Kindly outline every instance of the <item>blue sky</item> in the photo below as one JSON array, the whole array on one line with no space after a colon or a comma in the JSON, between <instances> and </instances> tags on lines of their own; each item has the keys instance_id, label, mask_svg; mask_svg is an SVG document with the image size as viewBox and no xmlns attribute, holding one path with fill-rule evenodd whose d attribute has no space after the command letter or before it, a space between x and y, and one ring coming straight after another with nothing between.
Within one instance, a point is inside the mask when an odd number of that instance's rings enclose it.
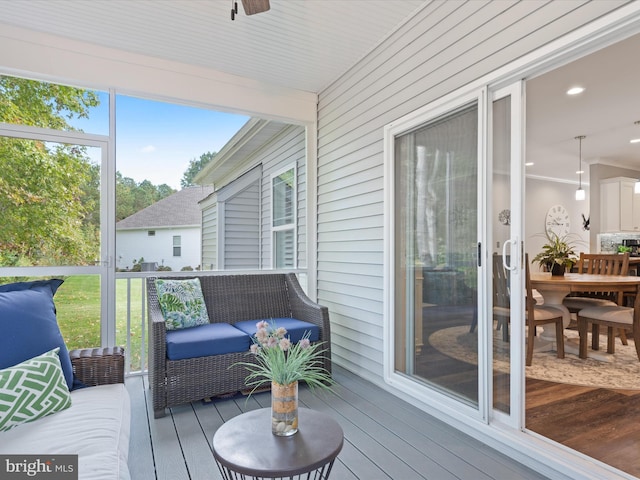
<instances>
[{"instance_id":1,"label":"blue sky","mask_svg":"<svg viewBox=\"0 0 640 480\"><path fill-rule=\"evenodd\" d=\"M180 181L191 160L197 159L206 152L218 152L250 117L231 114L167 103L147 100L119 95L116 99L116 168L123 176L132 178L137 182L148 180L155 185L166 184L176 189L180 189ZM81 128L87 133L108 134L108 102L107 95L101 93L101 106L92 113L90 120L73 121L74 126Z\"/></svg>"}]
</instances>

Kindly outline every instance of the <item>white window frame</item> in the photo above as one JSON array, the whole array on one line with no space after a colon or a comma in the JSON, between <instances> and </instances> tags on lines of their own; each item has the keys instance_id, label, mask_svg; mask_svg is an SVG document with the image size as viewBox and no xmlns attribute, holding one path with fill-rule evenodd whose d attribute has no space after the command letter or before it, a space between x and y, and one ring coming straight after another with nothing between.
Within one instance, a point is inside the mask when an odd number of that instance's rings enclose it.
<instances>
[{"instance_id":1,"label":"white window frame","mask_svg":"<svg viewBox=\"0 0 640 480\"><path fill-rule=\"evenodd\" d=\"M278 232L292 231L294 240L293 243L293 258L294 264L289 268L297 268L297 252L298 248L297 243L297 204L298 184L297 163L292 163L274 172L270 176L269 189L270 187L270 202L271 256L271 268L276 268L277 263L276 259L277 251L275 238ZM293 179L292 218L291 222L283 225L274 226L274 201L273 188L274 179L278 177L282 174L293 169Z\"/></svg>"},{"instance_id":2,"label":"white window frame","mask_svg":"<svg viewBox=\"0 0 640 480\"><path fill-rule=\"evenodd\" d=\"M182 255L181 235L173 235L172 238L172 256L175 257L181 257ZM176 248L180 249L179 250L179 254L176 255ZM176 241L177 239L177 243L176 245Z\"/></svg>"}]
</instances>

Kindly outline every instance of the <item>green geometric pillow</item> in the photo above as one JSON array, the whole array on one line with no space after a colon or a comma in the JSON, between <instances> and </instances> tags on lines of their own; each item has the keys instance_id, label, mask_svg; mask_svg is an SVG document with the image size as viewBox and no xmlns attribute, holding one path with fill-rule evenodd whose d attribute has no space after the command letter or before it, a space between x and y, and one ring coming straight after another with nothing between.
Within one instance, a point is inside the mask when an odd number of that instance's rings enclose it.
<instances>
[{"instance_id":1,"label":"green geometric pillow","mask_svg":"<svg viewBox=\"0 0 640 480\"><path fill-rule=\"evenodd\" d=\"M181 280L156 279L156 285L160 307L164 317L167 330L175 330L203 325L209 323L209 319L199 278Z\"/></svg>"},{"instance_id":2,"label":"green geometric pillow","mask_svg":"<svg viewBox=\"0 0 640 480\"><path fill-rule=\"evenodd\" d=\"M59 347L55 349L11 367L0 370L0 431L6 431L22 423L29 422L67 408L71 405L71 398L58 355Z\"/></svg>"}]
</instances>

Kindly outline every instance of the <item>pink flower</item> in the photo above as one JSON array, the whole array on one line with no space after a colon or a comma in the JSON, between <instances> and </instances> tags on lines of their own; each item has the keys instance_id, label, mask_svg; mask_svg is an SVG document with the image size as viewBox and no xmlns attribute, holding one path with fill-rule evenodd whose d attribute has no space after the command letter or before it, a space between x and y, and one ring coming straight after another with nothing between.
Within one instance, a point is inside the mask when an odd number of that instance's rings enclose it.
<instances>
[{"instance_id":1,"label":"pink flower","mask_svg":"<svg viewBox=\"0 0 640 480\"><path fill-rule=\"evenodd\" d=\"M284 338L285 334L286 336L287 330L283 327L279 327L276 331L276 336L279 338Z\"/></svg>"},{"instance_id":2,"label":"pink flower","mask_svg":"<svg viewBox=\"0 0 640 480\"><path fill-rule=\"evenodd\" d=\"M256 338L258 342L264 345L267 342L268 338L268 334L266 330L267 329L259 329L256 333Z\"/></svg>"},{"instance_id":3,"label":"pink flower","mask_svg":"<svg viewBox=\"0 0 640 480\"><path fill-rule=\"evenodd\" d=\"M257 354L259 350L259 346L256 344L252 344L250 348L251 353L256 354Z\"/></svg>"},{"instance_id":4,"label":"pink flower","mask_svg":"<svg viewBox=\"0 0 640 480\"><path fill-rule=\"evenodd\" d=\"M277 339L273 337L269 337L267 341L267 342L266 346L271 348L276 346L278 344L278 340Z\"/></svg>"},{"instance_id":5,"label":"pink flower","mask_svg":"<svg viewBox=\"0 0 640 480\"><path fill-rule=\"evenodd\" d=\"M290 340L287 338L282 338L279 343L281 350L286 351L290 348L291 344Z\"/></svg>"},{"instance_id":6,"label":"pink flower","mask_svg":"<svg viewBox=\"0 0 640 480\"><path fill-rule=\"evenodd\" d=\"M265 329L265 330L268 329L269 325L267 321L264 320L257 322L256 326L258 330Z\"/></svg>"},{"instance_id":7,"label":"pink flower","mask_svg":"<svg viewBox=\"0 0 640 480\"><path fill-rule=\"evenodd\" d=\"M310 345L310 341L308 338L304 338L298 343L300 343L300 347L301 349L305 349L309 347Z\"/></svg>"}]
</instances>

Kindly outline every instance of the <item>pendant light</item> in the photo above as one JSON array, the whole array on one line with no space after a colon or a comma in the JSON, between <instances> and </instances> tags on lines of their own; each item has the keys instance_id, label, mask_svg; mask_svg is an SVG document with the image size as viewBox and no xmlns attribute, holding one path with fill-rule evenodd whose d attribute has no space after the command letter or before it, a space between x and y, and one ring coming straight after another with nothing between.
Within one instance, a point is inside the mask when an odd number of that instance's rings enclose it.
<instances>
[{"instance_id":1,"label":"pendant light","mask_svg":"<svg viewBox=\"0 0 640 480\"><path fill-rule=\"evenodd\" d=\"M579 173L579 187L575 193L575 198L577 201L581 201L585 200L586 196L585 191L582 187L582 182L581 184L582 176L582 140L587 136L582 135L574 138L579 140L579 169L577 173ZM636 185L636 188L640 188Z\"/></svg>"}]
</instances>

